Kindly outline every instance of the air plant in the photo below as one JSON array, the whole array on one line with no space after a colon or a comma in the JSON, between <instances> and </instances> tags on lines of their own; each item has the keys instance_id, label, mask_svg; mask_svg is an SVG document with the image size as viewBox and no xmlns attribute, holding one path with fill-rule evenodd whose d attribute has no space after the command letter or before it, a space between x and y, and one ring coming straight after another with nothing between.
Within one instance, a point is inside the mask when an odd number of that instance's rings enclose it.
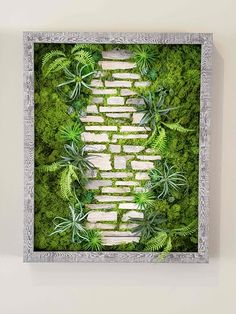
<instances>
[{"instance_id":1,"label":"air plant","mask_svg":"<svg viewBox=\"0 0 236 314\"><path fill-rule=\"evenodd\" d=\"M142 191L144 192L139 192L135 194L134 199L135 203L136 203L139 210L145 210L154 207L156 199L155 195L150 191Z\"/></svg>"},{"instance_id":2,"label":"air plant","mask_svg":"<svg viewBox=\"0 0 236 314\"><path fill-rule=\"evenodd\" d=\"M101 250L103 246L102 241L101 232L97 230L93 229L86 231L86 239L84 240L84 244L83 246L85 250L90 251L99 251Z\"/></svg>"},{"instance_id":3,"label":"air plant","mask_svg":"<svg viewBox=\"0 0 236 314\"><path fill-rule=\"evenodd\" d=\"M59 93L60 94L65 98L65 101L71 102L75 100L80 94L81 93L81 89L83 88L91 90L92 89L88 82L90 78L95 72L96 71L88 71L89 66L86 64L81 66L81 62L77 62L76 66L74 67L74 71L70 70L69 70L68 66L63 69L66 77L66 81L63 82L56 86ZM65 87L69 87L69 92L68 90L67 92Z\"/></svg>"},{"instance_id":4,"label":"air plant","mask_svg":"<svg viewBox=\"0 0 236 314\"><path fill-rule=\"evenodd\" d=\"M64 231L70 230L71 232L71 238L73 243L76 242L82 242L82 241L87 239L86 236L86 230L82 224L85 218L88 214L88 213L84 214L82 210L74 207L75 206L69 205L70 213L69 217L67 218L62 217L58 216L53 219L54 229L54 230L50 235L50 236L54 234L61 233L66 232Z\"/></svg>"},{"instance_id":5,"label":"air plant","mask_svg":"<svg viewBox=\"0 0 236 314\"><path fill-rule=\"evenodd\" d=\"M187 179L181 171L176 171L175 167L173 166L168 165L167 162L164 162L163 166L159 168L152 169L150 172L150 185L151 189L158 191L158 199L164 198L169 195L170 195L173 190L178 191L181 189L185 188L186 192L188 188L188 184Z\"/></svg>"},{"instance_id":6,"label":"air plant","mask_svg":"<svg viewBox=\"0 0 236 314\"><path fill-rule=\"evenodd\" d=\"M81 137L80 136L82 132L82 128L81 124L77 123L74 123L76 124L64 126L60 128L59 132L61 140L65 142L73 142L77 143L81 141Z\"/></svg>"},{"instance_id":7,"label":"air plant","mask_svg":"<svg viewBox=\"0 0 236 314\"><path fill-rule=\"evenodd\" d=\"M157 51L154 46L138 45L133 48L134 58L135 61L142 75L146 75L147 73L155 64L157 56Z\"/></svg>"}]
</instances>

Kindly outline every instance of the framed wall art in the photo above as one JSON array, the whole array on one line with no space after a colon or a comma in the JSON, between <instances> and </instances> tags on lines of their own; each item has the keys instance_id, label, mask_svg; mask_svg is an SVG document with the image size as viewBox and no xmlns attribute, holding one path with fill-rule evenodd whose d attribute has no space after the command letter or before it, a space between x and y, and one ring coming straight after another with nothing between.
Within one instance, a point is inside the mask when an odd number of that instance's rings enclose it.
<instances>
[{"instance_id":1,"label":"framed wall art","mask_svg":"<svg viewBox=\"0 0 236 314\"><path fill-rule=\"evenodd\" d=\"M25 182L24 261L29 262L193 262L199 263L208 261L209 162L209 134L211 93L210 84L212 68L212 34L198 33L74 33L25 32L24 37L24 66Z\"/></svg>"}]
</instances>

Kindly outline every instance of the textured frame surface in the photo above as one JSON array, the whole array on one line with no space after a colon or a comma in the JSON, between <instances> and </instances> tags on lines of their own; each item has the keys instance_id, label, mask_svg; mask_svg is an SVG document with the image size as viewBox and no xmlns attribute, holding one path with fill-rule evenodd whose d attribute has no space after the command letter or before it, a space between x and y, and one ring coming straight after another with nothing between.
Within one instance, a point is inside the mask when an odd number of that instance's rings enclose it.
<instances>
[{"instance_id":1,"label":"textured frame surface","mask_svg":"<svg viewBox=\"0 0 236 314\"><path fill-rule=\"evenodd\" d=\"M167 263L204 263L208 262L208 222L209 200L209 163L210 141L210 117L211 95L212 55L213 36L209 33L90 33L68 32L24 32L24 39L24 205L24 251L23 258L24 262L136 262L156 262L160 253L140 252L100 252L58 251L34 251L34 43L108 43L127 44L131 43L144 44L201 44L201 78L200 101L200 125L199 148L199 190L198 221L198 252L186 252L170 253L164 262Z\"/></svg>"}]
</instances>

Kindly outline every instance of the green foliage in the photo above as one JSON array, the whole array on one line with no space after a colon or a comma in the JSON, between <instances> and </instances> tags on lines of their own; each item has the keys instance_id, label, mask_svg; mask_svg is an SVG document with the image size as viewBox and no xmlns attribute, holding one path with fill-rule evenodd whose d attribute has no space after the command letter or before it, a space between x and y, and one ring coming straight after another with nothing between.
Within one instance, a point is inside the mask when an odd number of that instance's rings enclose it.
<instances>
[{"instance_id":1,"label":"green foliage","mask_svg":"<svg viewBox=\"0 0 236 314\"><path fill-rule=\"evenodd\" d=\"M144 75L148 73L148 69L149 71L154 64L155 64L157 55L157 51L155 46L147 45L135 45L133 49L134 57L135 63L136 61L137 66L142 74Z\"/></svg>"},{"instance_id":2,"label":"green foliage","mask_svg":"<svg viewBox=\"0 0 236 314\"><path fill-rule=\"evenodd\" d=\"M73 71L66 67L64 69L65 76L67 80L57 85L57 90L59 93L64 99L66 101L70 102L75 100L81 94L81 90L82 88L91 90L89 83L90 78L91 80L91 76L96 72L94 71L87 72L88 66L87 64L81 66L81 62L77 62L77 63L74 67Z\"/></svg>"},{"instance_id":3,"label":"green foliage","mask_svg":"<svg viewBox=\"0 0 236 314\"><path fill-rule=\"evenodd\" d=\"M152 192L148 191L144 191L135 194L134 199L135 203L136 203L139 210L146 210L153 207L155 203L155 196Z\"/></svg>"},{"instance_id":4,"label":"green foliage","mask_svg":"<svg viewBox=\"0 0 236 314\"><path fill-rule=\"evenodd\" d=\"M186 178L182 172L178 171L176 171L175 166L169 166L166 161L162 166L158 165L157 168L151 170L150 173L150 177L151 181L150 184L152 189L157 191L158 196L159 200L160 198L164 198L169 195L170 195L173 190L178 191L184 188L185 192L188 187L188 183Z\"/></svg>"},{"instance_id":5,"label":"green foliage","mask_svg":"<svg viewBox=\"0 0 236 314\"><path fill-rule=\"evenodd\" d=\"M79 143L81 142L81 138L80 136L83 130L81 124L75 123L72 125L62 126L59 130L60 134L60 138L65 142L72 142Z\"/></svg>"},{"instance_id":6,"label":"green foliage","mask_svg":"<svg viewBox=\"0 0 236 314\"><path fill-rule=\"evenodd\" d=\"M83 221L87 215L88 214L84 214L82 210L77 210L79 209L74 207L70 205L69 206L70 211L69 218L60 217L58 216L53 219L54 227L54 231L49 235L53 235L53 234L66 232L68 229L71 233L71 238L72 242L82 242L82 240L86 240L86 231L83 225L82 224Z\"/></svg>"},{"instance_id":7,"label":"green foliage","mask_svg":"<svg viewBox=\"0 0 236 314\"><path fill-rule=\"evenodd\" d=\"M84 250L89 251L101 251L103 246L102 241L102 239L100 231L93 229L86 231L86 238L83 245Z\"/></svg>"},{"instance_id":8,"label":"green foliage","mask_svg":"<svg viewBox=\"0 0 236 314\"><path fill-rule=\"evenodd\" d=\"M61 173L60 183L61 193L62 197L66 200L69 200L72 196L73 198L73 192L72 185L74 181L80 182L76 172L76 167L70 164L68 164L68 166L64 168L64 169Z\"/></svg>"}]
</instances>

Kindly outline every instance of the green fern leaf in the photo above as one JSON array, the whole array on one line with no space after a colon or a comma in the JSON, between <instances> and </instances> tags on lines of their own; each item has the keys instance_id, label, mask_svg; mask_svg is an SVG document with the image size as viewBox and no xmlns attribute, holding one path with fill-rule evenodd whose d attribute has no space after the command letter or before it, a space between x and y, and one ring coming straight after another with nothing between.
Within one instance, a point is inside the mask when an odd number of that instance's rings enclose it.
<instances>
[{"instance_id":1,"label":"green fern leaf","mask_svg":"<svg viewBox=\"0 0 236 314\"><path fill-rule=\"evenodd\" d=\"M73 54L79 50L81 50L85 49L90 51L93 52L101 51L103 49L101 45L97 44L85 43L80 43L82 44L77 44L72 48L71 53Z\"/></svg>"},{"instance_id":2,"label":"green fern leaf","mask_svg":"<svg viewBox=\"0 0 236 314\"><path fill-rule=\"evenodd\" d=\"M65 58L66 56L62 51L58 50L55 50L51 51L46 54L45 55L42 60L42 68L46 67L45 66L48 62L49 61L54 58L64 57Z\"/></svg>"},{"instance_id":3,"label":"green fern leaf","mask_svg":"<svg viewBox=\"0 0 236 314\"><path fill-rule=\"evenodd\" d=\"M72 185L75 180L79 181L78 180L78 177L75 171L75 167L71 165L69 165L69 166L65 168L61 174L60 184L61 192L62 197L66 200L69 200L73 195Z\"/></svg>"},{"instance_id":4,"label":"green fern leaf","mask_svg":"<svg viewBox=\"0 0 236 314\"><path fill-rule=\"evenodd\" d=\"M145 250L148 251L157 251L161 249L161 248L165 246L168 236L166 232L162 231L158 233L157 236L154 237L150 239L147 243Z\"/></svg>"},{"instance_id":5,"label":"green fern leaf","mask_svg":"<svg viewBox=\"0 0 236 314\"><path fill-rule=\"evenodd\" d=\"M193 130L185 128L178 123L179 122L175 123L166 123L162 122L162 124L166 126L168 128L172 130L177 131L183 133L189 132L193 131Z\"/></svg>"},{"instance_id":6,"label":"green fern leaf","mask_svg":"<svg viewBox=\"0 0 236 314\"><path fill-rule=\"evenodd\" d=\"M194 219L190 224L181 228L177 228L173 230L173 232L176 236L177 235L185 237L191 235L196 231L197 231L198 227L198 223L197 219Z\"/></svg>"},{"instance_id":7,"label":"green fern leaf","mask_svg":"<svg viewBox=\"0 0 236 314\"><path fill-rule=\"evenodd\" d=\"M47 68L44 73L44 76L47 77L50 73L54 72L54 73L63 69L69 66L70 65L70 61L66 59L63 57L61 58L59 58L53 61Z\"/></svg>"},{"instance_id":8,"label":"green fern leaf","mask_svg":"<svg viewBox=\"0 0 236 314\"><path fill-rule=\"evenodd\" d=\"M44 173L51 172L56 172L61 166L59 162L55 162L50 165L45 165L37 167L37 169L41 172L46 172Z\"/></svg>"},{"instance_id":9,"label":"green fern leaf","mask_svg":"<svg viewBox=\"0 0 236 314\"><path fill-rule=\"evenodd\" d=\"M83 65L87 65L93 68L94 68L95 63L93 58L89 52L82 50L79 51L74 54L74 59L79 62L83 64Z\"/></svg>"},{"instance_id":10,"label":"green fern leaf","mask_svg":"<svg viewBox=\"0 0 236 314\"><path fill-rule=\"evenodd\" d=\"M168 237L167 243L163 250L159 256L158 261L160 261L160 262L165 260L165 259L169 254L172 249L172 242L170 237Z\"/></svg>"},{"instance_id":11,"label":"green fern leaf","mask_svg":"<svg viewBox=\"0 0 236 314\"><path fill-rule=\"evenodd\" d=\"M167 144L167 140L166 133L164 128L161 128L159 131L159 135L152 141L151 146L156 152L162 153L165 149Z\"/></svg>"}]
</instances>

